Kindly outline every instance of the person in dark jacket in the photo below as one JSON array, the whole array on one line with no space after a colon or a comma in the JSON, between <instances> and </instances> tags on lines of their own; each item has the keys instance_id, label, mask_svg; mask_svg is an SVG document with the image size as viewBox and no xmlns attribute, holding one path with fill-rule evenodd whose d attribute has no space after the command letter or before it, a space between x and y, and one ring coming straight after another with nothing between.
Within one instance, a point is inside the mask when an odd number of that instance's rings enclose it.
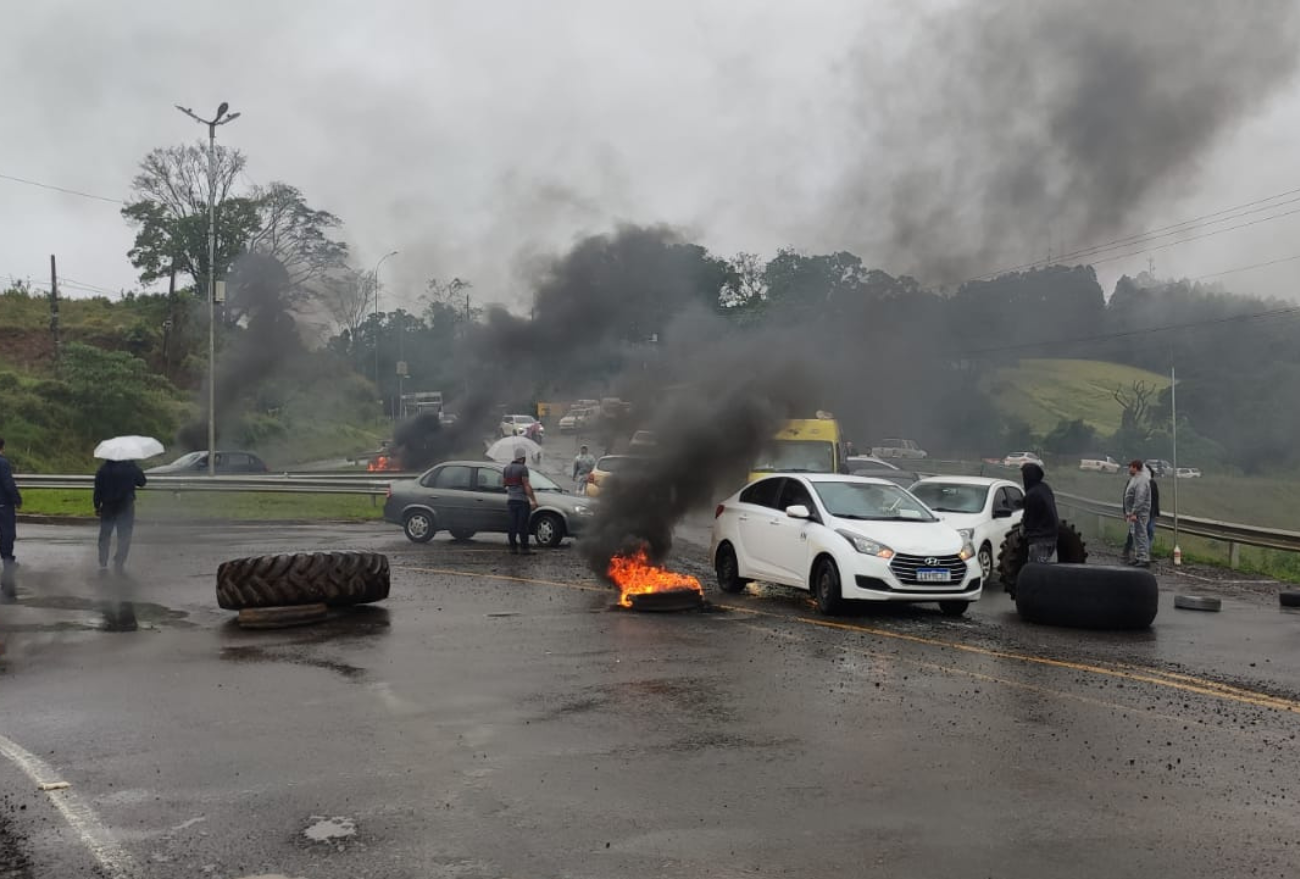
<instances>
[{"instance_id":1,"label":"person in dark jacket","mask_svg":"<svg viewBox=\"0 0 1300 879\"><path fill-rule=\"evenodd\" d=\"M114 560L115 571L122 572L130 550L134 524L135 489L146 485L146 476L135 461L106 461L99 469L95 477L93 500L95 510L100 518L100 530L98 544L100 573L107 571L113 531L117 531L118 545Z\"/></svg>"},{"instance_id":2,"label":"person in dark jacket","mask_svg":"<svg viewBox=\"0 0 1300 879\"><path fill-rule=\"evenodd\" d=\"M12 474L12 467L4 454L5 444L4 438L0 438L0 566L0 594L7 598L15 597L16 581L16 560L14 554L16 535L16 515L22 504L22 498Z\"/></svg>"},{"instance_id":3,"label":"person in dark jacket","mask_svg":"<svg viewBox=\"0 0 1300 879\"><path fill-rule=\"evenodd\" d=\"M1059 517L1053 491L1044 481L1044 472L1040 465L1028 463L1021 467L1025 493L1022 526L1029 550L1028 561L1032 563L1054 563L1057 559L1057 547L1059 536Z\"/></svg>"}]
</instances>

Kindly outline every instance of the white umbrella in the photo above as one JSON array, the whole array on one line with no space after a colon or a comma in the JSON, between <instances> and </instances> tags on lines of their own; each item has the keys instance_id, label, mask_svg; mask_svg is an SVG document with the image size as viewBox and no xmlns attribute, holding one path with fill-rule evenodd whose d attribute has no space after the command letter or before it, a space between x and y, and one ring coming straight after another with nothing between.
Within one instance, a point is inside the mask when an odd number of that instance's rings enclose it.
<instances>
[{"instance_id":1,"label":"white umbrella","mask_svg":"<svg viewBox=\"0 0 1300 879\"><path fill-rule=\"evenodd\" d=\"M164 454L164 448L161 442L151 437L130 435L112 438L101 442L94 451L95 458L113 461L142 460Z\"/></svg>"},{"instance_id":2,"label":"white umbrella","mask_svg":"<svg viewBox=\"0 0 1300 879\"><path fill-rule=\"evenodd\" d=\"M528 461L536 465L540 465L542 456L542 449L538 444L524 437L506 437L491 444L486 451L486 455L489 459L499 463L509 463L519 457L517 450L522 448Z\"/></svg>"}]
</instances>

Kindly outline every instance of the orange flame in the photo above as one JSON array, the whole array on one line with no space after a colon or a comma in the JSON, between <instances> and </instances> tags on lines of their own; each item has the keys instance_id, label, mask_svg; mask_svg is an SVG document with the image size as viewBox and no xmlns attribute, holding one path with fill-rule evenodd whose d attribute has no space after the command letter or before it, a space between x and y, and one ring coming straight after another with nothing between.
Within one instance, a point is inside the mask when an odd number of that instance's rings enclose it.
<instances>
[{"instance_id":1,"label":"orange flame","mask_svg":"<svg viewBox=\"0 0 1300 879\"><path fill-rule=\"evenodd\" d=\"M617 555L611 559L607 572L609 577L621 590L620 606L627 607L632 605L631 596L676 590L694 590L702 595L703 591L700 581L694 576L673 572L649 562L645 548L641 547L632 555Z\"/></svg>"},{"instance_id":2,"label":"orange flame","mask_svg":"<svg viewBox=\"0 0 1300 879\"><path fill-rule=\"evenodd\" d=\"M367 471L371 472L394 471L399 471L401 468L400 463L397 458L389 456L378 456L367 465Z\"/></svg>"}]
</instances>

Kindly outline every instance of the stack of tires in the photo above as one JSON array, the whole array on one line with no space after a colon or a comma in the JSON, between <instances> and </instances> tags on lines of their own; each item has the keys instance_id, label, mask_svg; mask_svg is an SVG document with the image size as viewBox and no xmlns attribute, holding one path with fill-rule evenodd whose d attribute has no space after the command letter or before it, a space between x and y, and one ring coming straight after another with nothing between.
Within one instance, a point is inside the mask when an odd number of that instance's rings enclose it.
<instances>
[{"instance_id":1,"label":"stack of tires","mask_svg":"<svg viewBox=\"0 0 1300 879\"><path fill-rule=\"evenodd\" d=\"M330 608L380 601L388 597L390 589L390 569L387 557L381 554L362 552L317 552L313 553L292 553L236 559L220 564L217 577L217 597L220 608L239 611L238 624L248 628L279 628L314 623L326 618Z\"/></svg>"}]
</instances>

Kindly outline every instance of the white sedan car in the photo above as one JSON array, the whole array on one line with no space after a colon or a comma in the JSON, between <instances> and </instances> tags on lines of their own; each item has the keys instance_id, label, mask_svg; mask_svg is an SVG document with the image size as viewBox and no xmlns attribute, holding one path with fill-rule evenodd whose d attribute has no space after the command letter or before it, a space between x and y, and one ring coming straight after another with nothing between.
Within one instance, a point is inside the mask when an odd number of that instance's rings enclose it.
<instances>
[{"instance_id":1,"label":"white sedan car","mask_svg":"<svg viewBox=\"0 0 1300 879\"><path fill-rule=\"evenodd\" d=\"M835 614L850 600L921 602L937 601L945 615L960 616L983 591L980 567L967 562L976 555L972 545L907 491L886 480L833 474L777 474L756 481L716 507L711 552L721 590L740 593L750 579L811 590L822 613Z\"/></svg>"},{"instance_id":2,"label":"white sedan car","mask_svg":"<svg viewBox=\"0 0 1300 879\"><path fill-rule=\"evenodd\" d=\"M1043 467L1044 462L1037 454L1027 451L1019 451L1008 454L1003 461L1004 466L1018 468L1028 463L1033 463Z\"/></svg>"},{"instance_id":3,"label":"white sedan car","mask_svg":"<svg viewBox=\"0 0 1300 879\"><path fill-rule=\"evenodd\" d=\"M954 528L974 547L984 585L990 582L997 567L1003 541L1007 535L1023 518L1024 493L1020 486L1007 480L979 477L951 476L938 476L920 479L909 490L943 521Z\"/></svg>"},{"instance_id":4,"label":"white sedan car","mask_svg":"<svg viewBox=\"0 0 1300 879\"><path fill-rule=\"evenodd\" d=\"M513 414L504 416L498 428L500 437L522 436L526 434L531 425L537 423L537 419L530 415ZM539 424L539 430L544 434L544 429Z\"/></svg>"}]
</instances>

